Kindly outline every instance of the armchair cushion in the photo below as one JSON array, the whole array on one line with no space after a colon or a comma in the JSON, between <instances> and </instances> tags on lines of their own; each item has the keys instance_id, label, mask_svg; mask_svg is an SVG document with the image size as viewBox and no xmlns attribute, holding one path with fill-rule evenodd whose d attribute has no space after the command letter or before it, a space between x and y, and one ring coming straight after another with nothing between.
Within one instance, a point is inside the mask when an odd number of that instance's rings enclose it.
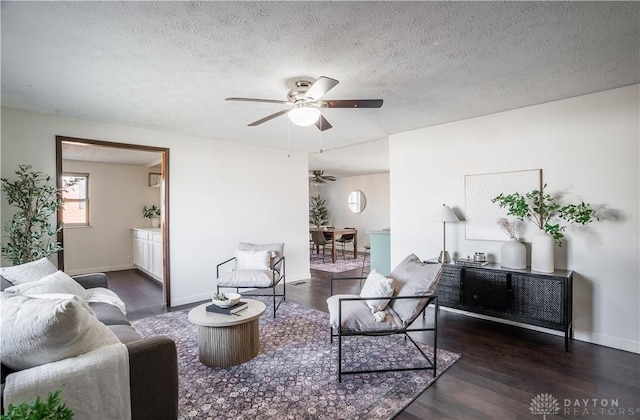
<instances>
[{"instance_id":1,"label":"armchair cushion","mask_svg":"<svg viewBox=\"0 0 640 420\"><path fill-rule=\"evenodd\" d=\"M404 259L393 271L390 276L394 281L394 288L397 296L417 296L433 292L440 277L442 264L424 263L415 255L411 254ZM397 299L389 304L405 323L411 323L422 310L427 303L427 299Z\"/></svg>"},{"instance_id":2,"label":"armchair cushion","mask_svg":"<svg viewBox=\"0 0 640 420\"><path fill-rule=\"evenodd\" d=\"M119 343L117 337L101 322L74 299L40 299L23 296L7 297L7 293L3 293L2 304L1 332L3 339L1 351L2 363L14 370L25 369L83 354L107 345Z\"/></svg>"},{"instance_id":3,"label":"armchair cushion","mask_svg":"<svg viewBox=\"0 0 640 420\"><path fill-rule=\"evenodd\" d=\"M239 242L237 249L240 250L262 250L273 251L277 254L271 258L271 265L280 260L284 255L284 243L257 244L243 242ZM280 272L281 264L282 263L278 263L274 268L278 269Z\"/></svg>"},{"instance_id":4,"label":"armchair cushion","mask_svg":"<svg viewBox=\"0 0 640 420\"><path fill-rule=\"evenodd\" d=\"M393 279L385 276L377 272L374 267L369 274L360 292L360 297L390 297L394 294ZM366 304L370 309L372 314L373 313L384 310L389 303L389 299L385 300L366 300Z\"/></svg>"},{"instance_id":5,"label":"armchair cushion","mask_svg":"<svg viewBox=\"0 0 640 420\"><path fill-rule=\"evenodd\" d=\"M236 262L236 270L271 270L271 265L272 251L266 250L237 250L235 254Z\"/></svg>"},{"instance_id":6,"label":"armchair cushion","mask_svg":"<svg viewBox=\"0 0 640 420\"><path fill-rule=\"evenodd\" d=\"M236 270L229 276L225 278L220 278L218 281L218 286L223 287L237 287L241 288L256 287L270 287L279 280L279 272L275 270Z\"/></svg>"},{"instance_id":7,"label":"armchair cushion","mask_svg":"<svg viewBox=\"0 0 640 420\"><path fill-rule=\"evenodd\" d=\"M342 311L341 313L342 323L341 327L343 332L369 332L379 330L384 330L399 329L403 328L403 322L393 310L389 307L384 310L385 318L380 322L376 321L365 301L366 300L342 301ZM349 298L361 298L358 295L344 294L330 296L327 301L330 317L330 323L331 327L337 330L339 325L339 304L340 299Z\"/></svg>"},{"instance_id":8,"label":"armchair cushion","mask_svg":"<svg viewBox=\"0 0 640 420\"><path fill-rule=\"evenodd\" d=\"M0 273L3 277L14 285L17 285L39 280L48 275L55 273L58 269L49 260L49 259L45 257L38 260L14 266L0 268Z\"/></svg>"},{"instance_id":9,"label":"armchair cushion","mask_svg":"<svg viewBox=\"0 0 640 420\"><path fill-rule=\"evenodd\" d=\"M87 291L77 282L63 272L59 270L38 280L19 284L5 289L5 291L20 295L48 294L53 293L67 293L75 295L83 299L87 298Z\"/></svg>"}]
</instances>

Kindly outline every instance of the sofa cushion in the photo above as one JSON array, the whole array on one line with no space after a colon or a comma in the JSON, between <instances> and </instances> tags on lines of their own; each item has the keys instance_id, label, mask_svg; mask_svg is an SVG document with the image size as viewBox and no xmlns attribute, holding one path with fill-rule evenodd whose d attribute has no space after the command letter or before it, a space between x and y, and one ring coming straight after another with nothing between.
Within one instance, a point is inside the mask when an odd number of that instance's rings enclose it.
<instances>
[{"instance_id":1,"label":"sofa cushion","mask_svg":"<svg viewBox=\"0 0 640 420\"><path fill-rule=\"evenodd\" d=\"M395 294L398 296L413 296L426 294L432 292L437 285L442 268L442 264L426 263L422 262L416 255L412 254L404 259L393 271L390 276L394 281ZM389 304L405 323L410 323L424 308L427 302L427 299L396 299Z\"/></svg>"},{"instance_id":2,"label":"sofa cushion","mask_svg":"<svg viewBox=\"0 0 640 420\"><path fill-rule=\"evenodd\" d=\"M52 274L46 276L39 280L29 282L13 286L5 289L8 292L14 293L18 295L32 295L37 294L64 293L73 294L83 299L87 297L87 292L82 286L66 274L63 272L58 270Z\"/></svg>"},{"instance_id":3,"label":"sofa cushion","mask_svg":"<svg viewBox=\"0 0 640 420\"><path fill-rule=\"evenodd\" d=\"M92 309L94 313L96 318L102 323L108 326L113 325L130 325L130 323L127 319L125 315L118 307L108 303L100 302L89 302L88 305Z\"/></svg>"},{"instance_id":4,"label":"sofa cushion","mask_svg":"<svg viewBox=\"0 0 640 420\"><path fill-rule=\"evenodd\" d=\"M75 356L112 344L119 343L117 337L74 299L41 299L24 296L3 297L1 312L2 316L0 329L3 340L0 352L2 363L15 370L25 369Z\"/></svg>"},{"instance_id":5,"label":"sofa cushion","mask_svg":"<svg viewBox=\"0 0 640 420\"><path fill-rule=\"evenodd\" d=\"M27 283L39 280L48 275L55 273L57 269L46 256L45 258L15 266L3 267L0 268L0 275L13 284L16 285Z\"/></svg>"},{"instance_id":6,"label":"sofa cushion","mask_svg":"<svg viewBox=\"0 0 640 420\"><path fill-rule=\"evenodd\" d=\"M360 295L362 297L390 297L394 294L393 279L385 276L377 272L374 267L369 274L361 290ZM371 313L382 311L389 304L389 299L381 300L375 299L377 300L366 300L366 305L371 309Z\"/></svg>"}]
</instances>

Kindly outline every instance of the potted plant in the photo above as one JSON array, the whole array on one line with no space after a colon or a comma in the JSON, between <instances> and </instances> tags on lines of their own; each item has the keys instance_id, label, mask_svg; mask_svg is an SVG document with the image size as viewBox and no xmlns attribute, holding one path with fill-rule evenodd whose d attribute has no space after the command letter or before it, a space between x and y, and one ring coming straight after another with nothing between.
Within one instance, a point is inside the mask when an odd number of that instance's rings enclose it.
<instances>
[{"instance_id":1,"label":"potted plant","mask_svg":"<svg viewBox=\"0 0 640 420\"><path fill-rule=\"evenodd\" d=\"M328 222L328 211L326 207L326 200L322 199L319 194L311 197L310 208L309 213L310 223L318 228L320 228Z\"/></svg>"},{"instance_id":2,"label":"potted plant","mask_svg":"<svg viewBox=\"0 0 640 420\"><path fill-rule=\"evenodd\" d=\"M159 208L155 205L151 205L150 207L144 206L143 211L143 216L151 220L152 227L155 228L159 227L160 221L160 215L161 213Z\"/></svg>"},{"instance_id":3,"label":"potted plant","mask_svg":"<svg viewBox=\"0 0 640 420\"><path fill-rule=\"evenodd\" d=\"M18 210L9 221L5 224L6 242L1 248L1 254L14 264L18 265L52 255L62 250L62 246L57 240L53 239L63 228L62 224L55 227L51 220L51 216L57 212L63 205L62 193L77 183L77 180L73 179L61 188L54 186L49 175L45 175L37 171L32 171L30 165L19 165L19 169L15 173L19 178L13 182L5 178L1 178L1 190L5 193L9 205L16 207Z\"/></svg>"},{"instance_id":4,"label":"potted plant","mask_svg":"<svg viewBox=\"0 0 640 420\"><path fill-rule=\"evenodd\" d=\"M561 205L550 194L543 192L548 184L544 184L541 190L533 190L523 195L518 192L506 195L501 194L492 199L492 203L497 203L499 207L507 209L507 215L511 215L522 221L527 220L531 221L539 228L539 232L532 242L532 270L546 272L553 272L553 245L562 246L562 240L567 224L577 223L585 226L598 218L595 211L588 203L570 204Z\"/></svg>"}]
</instances>

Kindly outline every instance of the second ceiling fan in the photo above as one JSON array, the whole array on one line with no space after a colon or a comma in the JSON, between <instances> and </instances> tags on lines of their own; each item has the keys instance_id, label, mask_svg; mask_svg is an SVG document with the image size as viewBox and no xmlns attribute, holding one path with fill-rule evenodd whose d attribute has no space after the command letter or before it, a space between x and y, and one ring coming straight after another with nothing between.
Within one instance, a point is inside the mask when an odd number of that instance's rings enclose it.
<instances>
[{"instance_id":1,"label":"second ceiling fan","mask_svg":"<svg viewBox=\"0 0 640 420\"><path fill-rule=\"evenodd\" d=\"M299 80L295 82L296 87L288 91L287 100L279 100L233 97L226 98L227 101L237 101L271 103L293 106L293 108L285 109L248 124L248 126L256 126L282 115L287 114L294 124L302 126L307 126L315 124L322 132L333 127L321 113L320 109L325 108L380 108L383 103L383 99L360 99L338 100L321 100L325 94L339 83L337 80L322 76L312 83L306 80Z\"/></svg>"}]
</instances>

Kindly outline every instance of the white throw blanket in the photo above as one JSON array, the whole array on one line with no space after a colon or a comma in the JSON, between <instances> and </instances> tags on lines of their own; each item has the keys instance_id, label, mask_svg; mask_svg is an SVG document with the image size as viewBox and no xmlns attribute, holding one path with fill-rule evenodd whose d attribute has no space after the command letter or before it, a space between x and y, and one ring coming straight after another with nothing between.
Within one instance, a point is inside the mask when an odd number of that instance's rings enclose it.
<instances>
[{"instance_id":1,"label":"white throw blanket","mask_svg":"<svg viewBox=\"0 0 640 420\"><path fill-rule=\"evenodd\" d=\"M50 393L62 388L61 399L74 414L74 419L79 420L87 419L122 420L131 420L131 407L129 377L129 358L126 346L121 343L111 345L74 357L16 372L7 376L4 391L4 403L5 413L9 403L16 405L25 400L32 401L37 395L44 399Z\"/></svg>"},{"instance_id":2,"label":"white throw blanket","mask_svg":"<svg viewBox=\"0 0 640 420\"><path fill-rule=\"evenodd\" d=\"M85 299L88 302L107 303L113 305L117 307L126 315L126 310L124 302L122 301L116 293L109 289L103 288L91 288L86 290L86 294Z\"/></svg>"}]
</instances>

